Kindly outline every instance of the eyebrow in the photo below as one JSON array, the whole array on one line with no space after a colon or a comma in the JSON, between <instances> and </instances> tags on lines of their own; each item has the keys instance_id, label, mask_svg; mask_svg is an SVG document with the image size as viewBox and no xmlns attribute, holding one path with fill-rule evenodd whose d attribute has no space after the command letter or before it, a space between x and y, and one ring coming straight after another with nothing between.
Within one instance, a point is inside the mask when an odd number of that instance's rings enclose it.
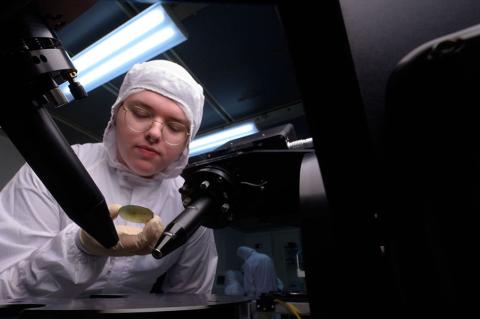
<instances>
[{"instance_id":1,"label":"eyebrow","mask_svg":"<svg viewBox=\"0 0 480 319\"><path fill-rule=\"evenodd\" d=\"M128 105L133 105L142 107L147 109L153 114L155 114L154 110L149 105L144 103L140 101L133 101L130 103L126 103L128 107ZM187 118L185 121L174 116L168 116L168 120L178 122L186 126L187 129L189 129L189 122Z\"/></svg>"}]
</instances>

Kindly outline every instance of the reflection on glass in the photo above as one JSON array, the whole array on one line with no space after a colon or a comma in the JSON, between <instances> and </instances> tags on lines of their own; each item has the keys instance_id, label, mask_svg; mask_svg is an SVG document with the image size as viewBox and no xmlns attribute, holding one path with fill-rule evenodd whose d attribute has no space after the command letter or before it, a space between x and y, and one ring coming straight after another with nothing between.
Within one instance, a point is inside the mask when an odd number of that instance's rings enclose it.
<instances>
[{"instance_id":1,"label":"reflection on glass","mask_svg":"<svg viewBox=\"0 0 480 319\"><path fill-rule=\"evenodd\" d=\"M217 271L217 279L214 289L214 293L220 294L241 295L249 295L245 285L244 274L244 267L245 259L238 256L237 253L240 247L247 247L253 251L269 256L274 264L274 270L276 274L276 292L285 294L292 293L306 293L300 233L300 229L295 227L279 227L272 230L245 231L237 227L235 228L229 227L215 230L215 234L219 259Z\"/></svg>"}]
</instances>

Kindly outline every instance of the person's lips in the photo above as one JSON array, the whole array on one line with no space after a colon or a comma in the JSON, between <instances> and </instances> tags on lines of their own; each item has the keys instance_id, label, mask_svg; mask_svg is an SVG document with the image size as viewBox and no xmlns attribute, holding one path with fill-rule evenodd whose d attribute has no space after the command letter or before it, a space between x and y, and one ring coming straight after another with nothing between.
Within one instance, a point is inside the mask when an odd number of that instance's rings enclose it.
<instances>
[{"instance_id":1,"label":"person's lips","mask_svg":"<svg viewBox=\"0 0 480 319\"><path fill-rule=\"evenodd\" d=\"M140 153L141 154L148 157L152 157L160 155L160 153L154 149L148 146L144 145L140 145L136 146L136 148Z\"/></svg>"}]
</instances>

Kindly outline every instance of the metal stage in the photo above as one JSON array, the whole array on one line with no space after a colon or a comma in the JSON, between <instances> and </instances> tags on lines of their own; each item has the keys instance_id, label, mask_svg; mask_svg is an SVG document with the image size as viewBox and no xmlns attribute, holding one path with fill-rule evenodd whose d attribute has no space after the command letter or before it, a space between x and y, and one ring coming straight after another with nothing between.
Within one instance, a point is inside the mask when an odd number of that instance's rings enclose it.
<instances>
[{"instance_id":1,"label":"metal stage","mask_svg":"<svg viewBox=\"0 0 480 319\"><path fill-rule=\"evenodd\" d=\"M114 316L118 318L181 318L196 316L212 318L222 318L241 319L250 317L249 298L217 295L181 294L156 294L136 295L103 294L88 296L84 298L68 299L57 298L43 299L32 298L17 300L0 300L0 318L34 318L38 319L45 318L110 318Z\"/></svg>"}]
</instances>

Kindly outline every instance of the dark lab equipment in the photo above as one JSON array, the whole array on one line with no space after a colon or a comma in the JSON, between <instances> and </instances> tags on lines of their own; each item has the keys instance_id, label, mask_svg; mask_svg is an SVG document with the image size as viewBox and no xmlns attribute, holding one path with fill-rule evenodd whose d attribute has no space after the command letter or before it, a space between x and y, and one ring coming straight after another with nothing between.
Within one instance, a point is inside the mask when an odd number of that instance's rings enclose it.
<instances>
[{"instance_id":1,"label":"dark lab equipment","mask_svg":"<svg viewBox=\"0 0 480 319\"><path fill-rule=\"evenodd\" d=\"M313 149L288 150L288 144L295 135L292 125L284 125L264 132L260 132L249 137L229 142L199 159L192 158L192 163L182 172L186 182L180 190L186 209L167 226L152 254L159 259L183 244L194 232L201 225L212 228L217 228L244 222L282 224L299 226L302 217L299 211L301 207L301 199L309 203L302 206L315 206L327 199L323 196L323 185L316 185L321 182L321 176ZM301 176L305 176L305 180L316 179L307 189L302 185ZM309 189L314 186L314 190Z\"/></svg>"},{"instance_id":2,"label":"dark lab equipment","mask_svg":"<svg viewBox=\"0 0 480 319\"><path fill-rule=\"evenodd\" d=\"M442 307L454 304L469 303L478 278L478 224L477 217L480 206L480 151L479 146L480 126L478 122L478 86L480 75L480 25L430 41L415 49L402 60L392 74L388 83L387 98L386 170L387 174L386 217L388 228L387 254L393 266L399 301L404 304Z\"/></svg>"},{"instance_id":3,"label":"dark lab equipment","mask_svg":"<svg viewBox=\"0 0 480 319\"><path fill-rule=\"evenodd\" d=\"M0 116L1 127L68 216L75 222L106 247L111 247L117 243L118 238L103 196L50 116L47 107L60 107L68 102L58 86L68 80L73 98L81 98L87 95L80 84L75 81L76 71L67 53L43 17L55 17L53 25L61 26L62 16L55 11L47 11L37 8L35 1L21 1L14 4L6 3L6 8L0 19L0 25L4 31L0 47L0 64L2 73L9 78L3 81L2 88L3 105ZM65 16L72 17L79 6L72 4ZM52 9L50 0L40 4Z\"/></svg>"}]
</instances>

